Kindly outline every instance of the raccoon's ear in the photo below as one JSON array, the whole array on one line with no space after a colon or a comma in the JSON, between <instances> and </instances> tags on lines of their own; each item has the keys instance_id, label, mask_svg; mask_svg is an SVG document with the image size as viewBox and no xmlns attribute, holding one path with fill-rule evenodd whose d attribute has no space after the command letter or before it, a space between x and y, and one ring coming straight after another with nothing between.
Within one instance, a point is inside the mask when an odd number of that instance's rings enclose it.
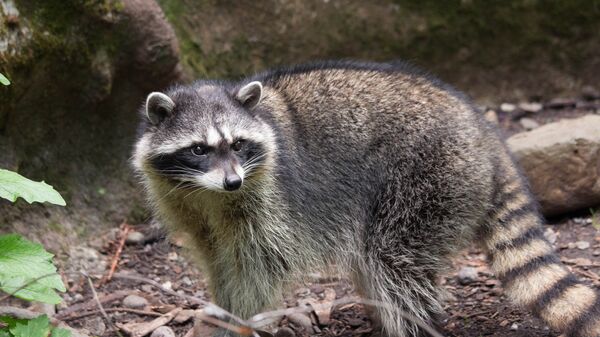
<instances>
[{"instance_id":1,"label":"raccoon's ear","mask_svg":"<svg viewBox=\"0 0 600 337\"><path fill-rule=\"evenodd\" d=\"M262 97L263 87L261 82L257 81L253 81L243 87L239 90L235 96L238 101L245 107L249 109L253 108L260 103Z\"/></svg>"},{"instance_id":2,"label":"raccoon's ear","mask_svg":"<svg viewBox=\"0 0 600 337\"><path fill-rule=\"evenodd\" d=\"M159 92L153 92L148 95L146 102L146 115L150 122L155 125L159 124L167 115L171 114L175 106L175 104L171 98L164 94Z\"/></svg>"}]
</instances>

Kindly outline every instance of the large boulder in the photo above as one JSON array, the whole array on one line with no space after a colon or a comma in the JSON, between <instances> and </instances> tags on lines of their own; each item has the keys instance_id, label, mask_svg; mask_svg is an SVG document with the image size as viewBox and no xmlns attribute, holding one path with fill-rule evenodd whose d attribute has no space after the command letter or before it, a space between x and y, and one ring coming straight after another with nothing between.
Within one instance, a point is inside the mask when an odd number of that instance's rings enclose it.
<instances>
[{"instance_id":1,"label":"large boulder","mask_svg":"<svg viewBox=\"0 0 600 337\"><path fill-rule=\"evenodd\" d=\"M44 180L54 186L65 198L68 204L65 208L41 205L28 205L22 200L14 205L0 200L0 230L26 232L51 246L61 245L78 233L89 233L100 226L113 225L133 216L132 210L140 210L141 195L137 190L128 162L135 136L139 109L147 92L159 89L180 78L178 41L155 0L97 0L91 1L69 0L0 0L0 71L13 81L9 87L0 86L0 167L14 170L35 180Z\"/></svg>"},{"instance_id":2,"label":"large boulder","mask_svg":"<svg viewBox=\"0 0 600 337\"><path fill-rule=\"evenodd\" d=\"M564 119L557 122L544 125L531 131L517 134L507 140L508 145L515 155L530 183L533 192L541 204L542 210L545 215L550 216L600 205L600 115L587 115L581 118L571 119Z\"/></svg>"}]
</instances>

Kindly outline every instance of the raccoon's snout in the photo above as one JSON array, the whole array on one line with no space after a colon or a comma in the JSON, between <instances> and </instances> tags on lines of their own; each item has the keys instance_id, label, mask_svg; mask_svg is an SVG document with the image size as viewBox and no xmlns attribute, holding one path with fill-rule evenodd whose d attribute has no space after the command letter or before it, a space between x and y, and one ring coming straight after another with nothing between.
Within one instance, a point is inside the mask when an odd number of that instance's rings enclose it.
<instances>
[{"instance_id":1,"label":"raccoon's snout","mask_svg":"<svg viewBox=\"0 0 600 337\"><path fill-rule=\"evenodd\" d=\"M235 174L228 175L225 177L224 182L224 189L228 191L232 191L236 190L240 188L242 184L242 178L236 174L234 173Z\"/></svg>"}]
</instances>

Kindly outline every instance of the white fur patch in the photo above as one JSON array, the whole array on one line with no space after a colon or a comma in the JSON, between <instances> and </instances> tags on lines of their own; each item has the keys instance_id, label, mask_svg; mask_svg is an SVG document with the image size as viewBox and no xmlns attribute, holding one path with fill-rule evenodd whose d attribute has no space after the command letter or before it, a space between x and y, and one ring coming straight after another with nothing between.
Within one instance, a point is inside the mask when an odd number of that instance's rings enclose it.
<instances>
[{"instance_id":1,"label":"white fur patch","mask_svg":"<svg viewBox=\"0 0 600 337\"><path fill-rule=\"evenodd\" d=\"M223 170L212 170L202 175L198 175L196 179L197 179L198 184L210 190L219 191L223 190L225 186L223 186L225 175Z\"/></svg>"},{"instance_id":2,"label":"white fur patch","mask_svg":"<svg viewBox=\"0 0 600 337\"><path fill-rule=\"evenodd\" d=\"M225 139L229 144L233 143L233 139L230 128L226 126L221 126L220 130L223 135Z\"/></svg>"},{"instance_id":3,"label":"white fur patch","mask_svg":"<svg viewBox=\"0 0 600 337\"><path fill-rule=\"evenodd\" d=\"M207 133L206 140L207 145L212 147L216 147L222 139L219 133L216 129L212 128L210 128Z\"/></svg>"}]
</instances>

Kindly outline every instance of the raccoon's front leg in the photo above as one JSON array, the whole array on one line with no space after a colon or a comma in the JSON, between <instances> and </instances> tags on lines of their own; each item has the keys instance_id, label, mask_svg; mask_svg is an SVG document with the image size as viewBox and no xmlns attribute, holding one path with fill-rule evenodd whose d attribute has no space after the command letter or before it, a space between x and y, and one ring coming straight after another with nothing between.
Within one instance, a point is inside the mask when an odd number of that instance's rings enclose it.
<instances>
[{"instance_id":1,"label":"raccoon's front leg","mask_svg":"<svg viewBox=\"0 0 600 337\"><path fill-rule=\"evenodd\" d=\"M254 265L248 261L245 262L232 260L226 262L222 260L211 266L209 274L209 288L213 302L224 309L237 316L243 319L247 319L271 307L274 302L281 298L281 278L274 275L262 267L262 263L258 262Z\"/></svg>"}]
</instances>

